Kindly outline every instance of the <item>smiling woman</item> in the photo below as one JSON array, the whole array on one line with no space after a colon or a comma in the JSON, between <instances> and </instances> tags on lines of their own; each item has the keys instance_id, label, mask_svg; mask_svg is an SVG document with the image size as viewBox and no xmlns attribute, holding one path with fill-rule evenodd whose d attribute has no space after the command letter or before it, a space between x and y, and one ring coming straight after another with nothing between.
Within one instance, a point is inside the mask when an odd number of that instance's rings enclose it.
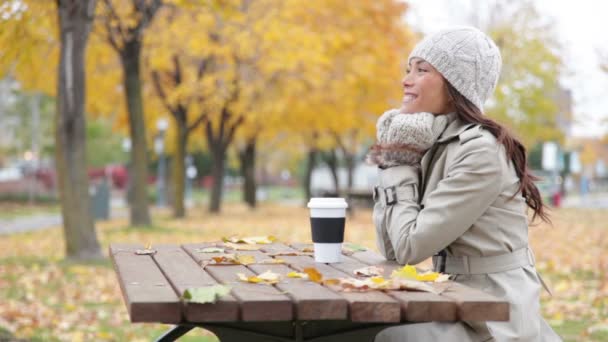
<instances>
[{"instance_id":1,"label":"smiling woman","mask_svg":"<svg viewBox=\"0 0 608 342\"><path fill-rule=\"evenodd\" d=\"M446 114L455 110L453 104L449 99L447 86L442 75L429 63L419 58L411 58L407 72L402 82L404 90L403 104L400 110L403 113L429 112L435 114Z\"/></svg>"},{"instance_id":2,"label":"smiling woman","mask_svg":"<svg viewBox=\"0 0 608 342\"><path fill-rule=\"evenodd\" d=\"M526 206L533 210L534 216L548 220L539 192L527 167L525 148L506 129L483 114L483 104L493 93L499 77L502 62L499 49L488 36L473 27L457 27L441 31L422 40L411 53L408 62L409 68L403 80L404 95L402 108L387 111L377 122L377 141L369 155L371 161L379 165L379 183L375 190L374 220L379 251L388 259L404 264L417 264L432 256L435 270L450 274L452 280L487 292L509 302L509 322L481 322L412 324L388 328L378 334L375 341L491 341L495 340L542 341L556 341L560 340L540 315L539 295L542 281L536 271L533 253L529 246Z\"/></svg>"}]
</instances>

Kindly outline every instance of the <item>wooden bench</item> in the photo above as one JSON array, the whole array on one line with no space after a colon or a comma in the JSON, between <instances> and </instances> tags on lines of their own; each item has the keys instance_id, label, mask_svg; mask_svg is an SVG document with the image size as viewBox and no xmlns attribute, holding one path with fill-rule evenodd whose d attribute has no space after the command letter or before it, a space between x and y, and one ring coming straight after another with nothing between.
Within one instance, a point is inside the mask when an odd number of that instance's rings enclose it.
<instances>
[{"instance_id":1,"label":"wooden bench","mask_svg":"<svg viewBox=\"0 0 608 342\"><path fill-rule=\"evenodd\" d=\"M453 282L430 284L441 290L441 294L412 291L341 292L308 280L286 277L275 285L255 284L238 281L236 274L256 275L269 270L282 275L314 266L325 278L354 277L353 270L370 265L382 265L387 277L398 265L369 250L346 255L342 263L330 264L316 263L310 255L276 256L284 260L284 264L217 265L209 264L203 268L201 264L220 254L200 252L202 248L218 245L222 243L179 244L153 245L156 254L139 256L136 251L145 247L135 244L111 244L110 252L131 322L155 322L176 324L157 341L173 341L197 326L212 331L222 341L368 341L372 341L376 333L388 326L407 323L435 321L450 322L464 320L487 321L507 321L509 317L509 303L478 290ZM182 301L181 296L186 288L223 284L231 286L231 293L214 303L200 304ZM260 251L238 251L239 254L254 255L257 261L273 258L278 253L302 251L312 245L300 244L287 245L276 243L261 246Z\"/></svg>"}]
</instances>

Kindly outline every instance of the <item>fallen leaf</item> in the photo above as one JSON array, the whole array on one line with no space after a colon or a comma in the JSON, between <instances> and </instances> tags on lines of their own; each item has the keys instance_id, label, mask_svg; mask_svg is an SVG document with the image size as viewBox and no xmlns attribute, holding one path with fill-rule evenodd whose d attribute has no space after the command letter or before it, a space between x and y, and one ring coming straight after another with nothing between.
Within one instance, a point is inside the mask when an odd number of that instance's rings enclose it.
<instances>
[{"instance_id":1,"label":"fallen leaf","mask_svg":"<svg viewBox=\"0 0 608 342\"><path fill-rule=\"evenodd\" d=\"M265 282L270 284L274 284L280 281L281 277L280 274L275 273L269 270L267 270L267 271L258 275L258 277L264 281Z\"/></svg>"},{"instance_id":2,"label":"fallen leaf","mask_svg":"<svg viewBox=\"0 0 608 342\"><path fill-rule=\"evenodd\" d=\"M308 278L308 275L306 273L302 273L294 271L287 273L286 277L287 276L289 278Z\"/></svg>"},{"instance_id":3,"label":"fallen leaf","mask_svg":"<svg viewBox=\"0 0 608 342\"><path fill-rule=\"evenodd\" d=\"M269 244L274 242L277 240L276 237L272 236L254 236L250 237L240 238L236 236L232 236L227 238L226 237L222 237L222 241L226 243L243 244L241 243L253 245L258 244Z\"/></svg>"},{"instance_id":4,"label":"fallen leaf","mask_svg":"<svg viewBox=\"0 0 608 342\"><path fill-rule=\"evenodd\" d=\"M284 251L282 252L278 252L267 254L270 256L311 256L311 254L310 252L306 252L288 251Z\"/></svg>"},{"instance_id":5,"label":"fallen leaf","mask_svg":"<svg viewBox=\"0 0 608 342\"><path fill-rule=\"evenodd\" d=\"M135 254L140 255L153 255L157 252L156 250L148 249L139 249L135 251Z\"/></svg>"},{"instance_id":6,"label":"fallen leaf","mask_svg":"<svg viewBox=\"0 0 608 342\"><path fill-rule=\"evenodd\" d=\"M285 264L285 260L278 258L268 258L270 259L265 259L258 262L260 264Z\"/></svg>"},{"instance_id":7,"label":"fallen leaf","mask_svg":"<svg viewBox=\"0 0 608 342\"><path fill-rule=\"evenodd\" d=\"M234 250L249 251L256 251L260 249L260 247L255 245L240 244L229 242L225 242L224 245L226 247Z\"/></svg>"},{"instance_id":8,"label":"fallen leaf","mask_svg":"<svg viewBox=\"0 0 608 342\"><path fill-rule=\"evenodd\" d=\"M227 286L223 285L215 285L211 286L202 287L194 288L189 288L184 291L182 298L188 302L199 303L215 303L217 299L230 293L231 288Z\"/></svg>"},{"instance_id":9,"label":"fallen leaf","mask_svg":"<svg viewBox=\"0 0 608 342\"><path fill-rule=\"evenodd\" d=\"M237 275L238 279L244 282L255 283L260 283L262 280L256 276L246 276L245 274L241 273L237 273Z\"/></svg>"},{"instance_id":10,"label":"fallen leaf","mask_svg":"<svg viewBox=\"0 0 608 342\"><path fill-rule=\"evenodd\" d=\"M206 248L200 248L196 249L197 252L202 253L223 253L226 251L222 248L216 247L208 247Z\"/></svg>"},{"instance_id":11,"label":"fallen leaf","mask_svg":"<svg viewBox=\"0 0 608 342\"><path fill-rule=\"evenodd\" d=\"M366 267L360 268L353 271L354 275L366 277L376 277L381 276L384 274L384 270L382 267L376 266L368 266Z\"/></svg>"},{"instance_id":12,"label":"fallen leaf","mask_svg":"<svg viewBox=\"0 0 608 342\"><path fill-rule=\"evenodd\" d=\"M361 252L369 250L364 246L352 243L344 243L342 247L342 253L346 255L351 255L357 252Z\"/></svg>"},{"instance_id":13,"label":"fallen leaf","mask_svg":"<svg viewBox=\"0 0 608 342\"><path fill-rule=\"evenodd\" d=\"M305 268L304 267L303 272L307 274L309 279L314 282L318 283L322 283L321 282L323 278L322 274L315 268L311 268L313 267L309 268Z\"/></svg>"},{"instance_id":14,"label":"fallen leaf","mask_svg":"<svg viewBox=\"0 0 608 342\"><path fill-rule=\"evenodd\" d=\"M314 253L314 248L312 247L305 247L301 249L301 252L308 253Z\"/></svg>"},{"instance_id":15,"label":"fallen leaf","mask_svg":"<svg viewBox=\"0 0 608 342\"><path fill-rule=\"evenodd\" d=\"M244 282L255 283L275 284L279 282L281 278L280 275L269 270L265 272L258 275L251 276L247 276L242 273L237 273L238 279Z\"/></svg>"},{"instance_id":16,"label":"fallen leaf","mask_svg":"<svg viewBox=\"0 0 608 342\"><path fill-rule=\"evenodd\" d=\"M236 255L235 259L238 264L247 265L255 263L256 261L255 257L252 255Z\"/></svg>"},{"instance_id":17,"label":"fallen leaf","mask_svg":"<svg viewBox=\"0 0 608 342\"><path fill-rule=\"evenodd\" d=\"M393 271L391 275L391 278L396 278L407 279L416 280L417 272L416 268L414 266L408 265L403 266L403 267Z\"/></svg>"}]
</instances>

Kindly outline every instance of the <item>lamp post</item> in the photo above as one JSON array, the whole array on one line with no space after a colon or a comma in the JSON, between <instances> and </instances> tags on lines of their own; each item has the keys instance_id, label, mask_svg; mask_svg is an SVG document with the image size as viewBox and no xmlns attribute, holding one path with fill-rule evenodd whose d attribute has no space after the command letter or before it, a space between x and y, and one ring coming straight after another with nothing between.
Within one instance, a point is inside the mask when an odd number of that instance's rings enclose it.
<instances>
[{"instance_id":1,"label":"lamp post","mask_svg":"<svg viewBox=\"0 0 608 342\"><path fill-rule=\"evenodd\" d=\"M156 124L158 132L155 138L155 144L154 142L155 151L158 157L157 182L156 181L157 189L157 206L162 207L166 206L165 189L165 183L166 163L164 153L164 140L166 131L168 127L168 121L163 118L158 119Z\"/></svg>"},{"instance_id":2,"label":"lamp post","mask_svg":"<svg viewBox=\"0 0 608 342\"><path fill-rule=\"evenodd\" d=\"M185 158L186 170L186 200L185 202L187 207L192 207L194 203L192 195L192 189L193 185L192 184L197 175L197 169L193 162L193 158L190 155Z\"/></svg>"}]
</instances>

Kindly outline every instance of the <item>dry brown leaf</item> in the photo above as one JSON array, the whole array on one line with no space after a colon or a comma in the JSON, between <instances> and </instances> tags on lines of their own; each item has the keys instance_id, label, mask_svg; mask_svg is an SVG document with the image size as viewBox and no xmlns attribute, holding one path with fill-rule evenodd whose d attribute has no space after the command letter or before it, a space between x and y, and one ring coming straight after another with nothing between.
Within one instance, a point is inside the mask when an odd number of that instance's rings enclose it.
<instances>
[{"instance_id":1,"label":"dry brown leaf","mask_svg":"<svg viewBox=\"0 0 608 342\"><path fill-rule=\"evenodd\" d=\"M368 266L366 267L360 268L353 271L354 275L358 276L369 277L379 277L383 275L385 270L381 267L377 266Z\"/></svg>"}]
</instances>

